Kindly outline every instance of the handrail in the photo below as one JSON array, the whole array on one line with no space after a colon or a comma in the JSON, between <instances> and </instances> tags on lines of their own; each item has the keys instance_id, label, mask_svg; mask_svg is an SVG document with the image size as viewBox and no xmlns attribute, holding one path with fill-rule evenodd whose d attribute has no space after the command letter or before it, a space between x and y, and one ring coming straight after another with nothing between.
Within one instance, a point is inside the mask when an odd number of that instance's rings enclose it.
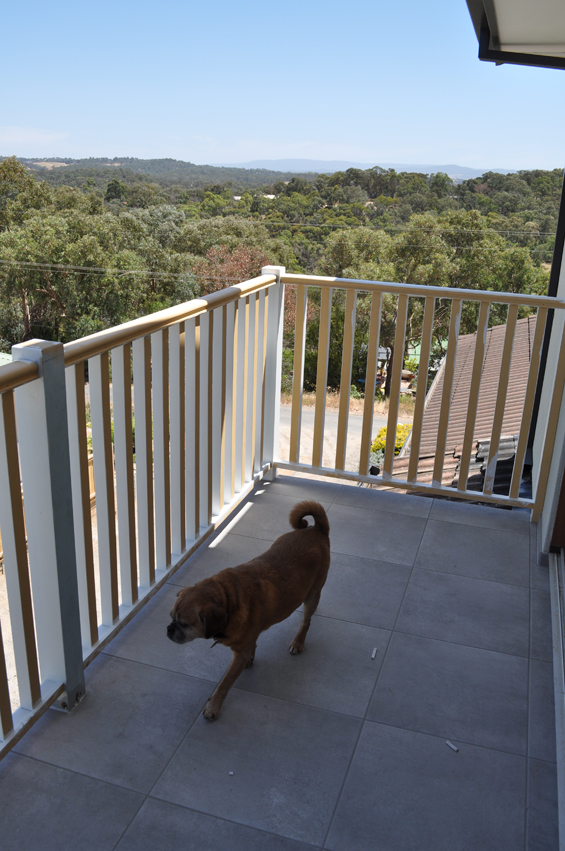
<instances>
[{"instance_id":1,"label":"handrail","mask_svg":"<svg viewBox=\"0 0 565 851\"><path fill-rule=\"evenodd\" d=\"M39 373L38 364L30 362L16 361L18 362L7 363L0 367L0 393L7 392L32 381L38 377Z\"/></svg>"},{"instance_id":2,"label":"handrail","mask_svg":"<svg viewBox=\"0 0 565 851\"><path fill-rule=\"evenodd\" d=\"M231 286L202 297L157 312L73 341L64 345L65 367L70 366L114 348L125 344L190 318L227 304L276 283L277 279L275 275L262 275L239 284Z\"/></svg>"},{"instance_id":3,"label":"handrail","mask_svg":"<svg viewBox=\"0 0 565 851\"><path fill-rule=\"evenodd\" d=\"M301 285L325 288L353 289L370 292L383 292L418 297L433 296L437 298L453 298L489 303L516 304L520 306L558 308L565 308L565 301L554 297L447 287L440 287L402 283L368 281L368 280L286 273L281 275L282 284Z\"/></svg>"}]
</instances>

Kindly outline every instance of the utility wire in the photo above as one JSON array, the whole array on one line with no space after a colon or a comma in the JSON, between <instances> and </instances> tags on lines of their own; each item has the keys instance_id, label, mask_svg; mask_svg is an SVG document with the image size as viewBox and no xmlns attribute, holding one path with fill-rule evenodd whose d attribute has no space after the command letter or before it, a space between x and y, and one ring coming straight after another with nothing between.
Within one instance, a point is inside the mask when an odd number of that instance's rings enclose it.
<instances>
[{"instance_id":1,"label":"utility wire","mask_svg":"<svg viewBox=\"0 0 565 851\"><path fill-rule=\"evenodd\" d=\"M145 275L153 278L162 277L170 277L174 278L191 277L197 280L217 281L227 283L241 283L241 278L217 276L192 271L178 272L171 272L148 270L123 270L107 267L94 267L30 261L14 261L0 259L0 266L16 269L46 271L78 272L83 273L108 274L123 277L130 275ZM496 248L488 248L461 246L452 246L453 250L468 251L496 251ZM404 247L421 247L416 245Z\"/></svg>"},{"instance_id":2,"label":"utility wire","mask_svg":"<svg viewBox=\"0 0 565 851\"><path fill-rule=\"evenodd\" d=\"M463 227L450 227L446 226L430 227L415 226L409 227L402 225L384 225L380 227L368 228L377 231L384 231L395 230L403 232L412 231L435 232L456 232L492 234L511 236L555 236L555 232L502 230L488 229L471 229ZM247 223L259 225L286 227L345 229L354 229L367 226L362 224L320 223L314 223L290 221L279 221L264 219L241 219ZM64 213L76 214L75 210L65 211L33 210L25 211L14 211L0 210L0 216L28 216L31 220L36 215L40 214L57 218L65 218ZM104 210L104 213L94 215L115 215ZM210 219L203 218L195 221L201 222L210 221ZM185 222L193 222L193 219L186 219ZM89 218L92 214L85 213Z\"/></svg>"},{"instance_id":3,"label":"utility wire","mask_svg":"<svg viewBox=\"0 0 565 851\"><path fill-rule=\"evenodd\" d=\"M194 273L193 271L177 272L170 272L147 270L124 270L113 268L68 265L64 264L28 261L13 261L0 259L0 265L13 268L18 268L32 270L36 269L49 271L84 272L102 274L112 274L120 277L130 275L147 275L153 277L180 277L191 276L200 279L219 281L240 282L239 278L228 277Z\"/></svg>"}]
</instances>

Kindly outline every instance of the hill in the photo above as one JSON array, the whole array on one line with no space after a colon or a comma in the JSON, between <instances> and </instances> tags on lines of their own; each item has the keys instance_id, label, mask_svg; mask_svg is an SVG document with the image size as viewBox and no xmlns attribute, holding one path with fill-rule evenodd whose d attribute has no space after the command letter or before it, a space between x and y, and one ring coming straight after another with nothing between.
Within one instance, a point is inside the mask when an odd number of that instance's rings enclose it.
<instances>
[{"instance_id":1,"label":"hill","mask_svg":"<svg viewBox=\"0 0 565 851\"><path fill-rule=\"evenodd\" d=\"M282 159L278 160L258 160L245 163L233 164L228 166L249 169L263 169L299 173L315 173L328 174L353 168L367 170L376 166L386 169L392 169L397 172L421 173L426 174L445 173L453 180L457 182L482 176L486 171L495 173L508 174L513 172L517 169L494 168L488 169L477 169L453 164L441 165L409 164L378 162L360 163L345 161L332 161L301 159Z\"/></svg>"},{"instance_id":2,"label":"hill","mask_svg":"<svg viewBox=\"0 0 565 851\"><path fill-rule=\"evenodd\" d=\"M157 159L141 159L129 157L75 159L55 157L38 159L18 157L19 161L32 171L35 177L39 177L52 185L82 186L89 177L99 189L105 186L109 180L116 178L129 182L154 180L160 184L170 186L175 184L188 188L195 188L212 184L232 184L235 188L256 187L266 185L278 180L290 180L298 171L283 171L258 167L236 167L199 165L169 158Z\"/></svg>"}]
</instances>

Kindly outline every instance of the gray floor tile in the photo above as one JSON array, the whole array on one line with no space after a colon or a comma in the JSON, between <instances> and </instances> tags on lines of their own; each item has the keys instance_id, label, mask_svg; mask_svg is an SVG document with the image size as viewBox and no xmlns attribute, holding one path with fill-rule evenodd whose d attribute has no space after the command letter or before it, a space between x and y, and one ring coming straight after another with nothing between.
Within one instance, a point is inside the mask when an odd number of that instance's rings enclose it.
<instances>
[{"instance_id":1,"label":"gray floor tile","mask_svg":"<svg viewBox=\"0 0 565 851\"><path fill-rule=\"evenodd\" d=\"M398 631L521 656L528 656L529 589L516 586L431 571L415 569L412 574L400 612L396 627Z\"/></svg>"},{"instance_id":2,"label":"gray floor tile","mask_svg":"<svg viewBox=\"0 0 565 851\"><path fill-rule=\"evenodd\" d=\"M3 851L22 851L26 849L40 849L44 851L57 851L70 842L77 845L83 851L111 851L143 802L143 795L31 759L11 752L0 765L0 843Z\"/></svg>"},{"instance_id":3,"label":"gray floor tile","mask_svg":"<svg viewBox=\"0 0 565 851\"><path fill-rule=\"evenodd\" d=\"M71 716L48 711L0 765L0 845L9 851L22 848L60 849L61 831L91 851L161 851L173 848L301 851L322 845L331 823L328 847L335 851L513 851L524 848L526 758L524 754L524 671L531 646L529 693L529 815L527 851L556 850L555 749L552 676L547 568L536 565L536 538L525 514L367 489L283 475L273 483L262 482L243 505L244 512L197 552L87 670L88 695ZM276 536L290 530L288 514L297 501L315 498L327 507L331 527L332 565L303 655L291 657L287 646L301 619L298 612L260 637L255 668L243 673L214 725L204 721L200 710L230 661L230 650L201 640L180 648L165 638L169 612L178 589L261 554ZM456 754L445 745L446 738L460 745ZM454 560L467 568L450 574ZM385 656L391 628L397 630ZM141 810L142 792L151 794ZM360 721L369 701L368 721Z\"/></svg>"},{"instance_id":4,"label":"gray floor tile","mask_svg":"<svg viewBox=\"0 0 565 851\"><path fill-rule=\"evenodd\" d=\"M524 803L527 760L518 756L461 744L457 754L446 745L443 739L366 722L363 729L325 847L334 851L407 851L426 849L433 851L514 851L524 847Z\"/></svg>"},{"instance_id":5,"label":"gray floor tile","mask_svg":"<svg viewBox=\"0 0 565 851\"><path fill-rule=\"evenodd\" d=\"M516 532L520 534L528 534L530 525L529 512L518 510L508 510L490 506L470 505L464 502L435 499L430 515L430 520L450 522L480 528L488 528Z\"/></svg>"},{"instance_id":6,"label":"gray floor tile","mask_svg":"<svg viewBox=\"0 0 565 851\"><path fill-rule=\"evenodd\" d=\"M330 525L330 536L332 551L399 564L413 565L422 537L426 523L425 518L415 517L406 517L395 513L341 505L334 503L328 513Z\"/></svg>"},{"instance_id":7,"label":"gray floor tile","mask_svg":"<svg viewBox=\"0 0 565 851\"><path fill-rule=\"evenodd\" d=\"M532 658L538 659L549 662L553 661L550 597L548 592L535 589L531 589L531 654Z\"/></svg>"},{"instance_id":8,"label":"gray floor tile","mask_svg":"<svg viewBox=\"0 0 565 851\"><path fill-rule=\"evenodd\" d=\"M68 715L54 711L47 712L15 748L20 752L47 762L142 792L148 792L202 709L210 693L210 683L107 656L100 656L87 670L87 695L80 707Z\"/></svg>"},{"instance_id":9,"label":"gray floor tile","mask_svg":"<svg viewBox=\"0 0 565 851\"><path fill-rule=\"evenodd\" d=\"M226 536L218 540L213 540L208 544L203 544L171 578L168 584L184 587L194 584L228 567L232 567L242 564L263 553L269 548L270 542L254 537L243 536L230 531Z\"/></svg>"},{"instance_id":10,"label":"gray floor tile","mask_svg":"<svg viewBox=\"0 0 565 851\"><path fill-rule=\"evenodd\" d=\"M477 529L471 526L429 519L416 561L416 567L518 585L529 586L529 538L527 533L505 531L487 528Z\"/></svg>"},{"instance_id":11,"label":"gray floor tile","mask_svg":"<svg viewBox=\"0 0 565 851\"><path fill-rule=\"evenodd\" d=\"M367 717L370 720L523 755L527 754L528 659L435 640L395 633L392 638Z\"/></svg>"},{"instance_id":12,"label":"gray floor tile","mask_svg":"<svg viewBox=\"0 0 565 851\"><path fill-rule=\"evenodd\" d=\"M143 806L124 836L117 846L115 851L172 851L177 848L186 851L259 851L311 851L312 846L220 819L161 801L149 798Z\"/></svg>"},{"instance_id":13,"label":"gray floor tile","mask_svg":"<svg viewBox=\"0 0 565 851\"><path fill-rule=\"evenodd\" d=\"M297 501L308 499L331 504L343 488L350 489L348 485L344 485L329 481L321 481L313 479L308 479L301 476L291 476L280 474L271 482L265 481L260 482L259 490L263 489L270 493L293 498Z\"/></svg>"},{"instance_id":14,"label":"gray floor tile","mask_svg":"<svg viewBox=\"0 0 565 851\"><path fill-rule=\"evenodd\" d=\"M199 719L154 788L152 796L195 809L202 812L294 839L320 845L326 832L358 735L361 722L357 719L233 689L218 720L211 724Z\"/></svg>"},{"instance_id":15,"label":"gray floor tile","mask_svg":"<svg viewBox=\"0 0 565 851\"><path fill-rule=\"evenodd\" d=\"M395 622L411 571L411 567L352 556L333 551L331 558L331 565L318 609L318 614L390 630Z\"/></svg>"},{"instance_id":16,"label":"gray floor tile","mask_svg":"<svg viewBox=\"0 0 565 851\"><path fill-rule=\"evenodd\" d=\"M231 527L233 532L237 534L261 539L267 542L272 542L281 535L292 531L289 521L290 512L296 504L305 497L298 495L282 495L276 491L266 490L265 493L259 494L255 493L247 500L239 520ZM332 501L328 500L318 500L327 512ZM248 510L247 505L252 505Z\"/></svg>"},{"instance_id":17,"label":"gray floor tile","mask_svg":"<svg viewBox=\"0 0 565 851\"><path fill-rule=\"evenodd\" d=\"M529 766L527 842L525 851L558 851L559 845L558 826L557 791L557 780L555 764L529 759Z\"/></svg>"},{"instance_id":18,"label":"gray floor tile","mask_svg":"<svg viewBox=\"0 0 565 851\"><path fill-rule=\"evenodd\" d=\"M391 634L387 631L323 617L314 616L306 641L305 651L298 655L290 655L288 648L301 623L301 614L296 613L289 618L261 635L258 642L256 661L251 669L244 671L237 683L239 688L278 698L360 717L364 717ZM378 648L375 659L371 658L374 647Z\"/></svg>"},{"instance_id":19,"label":"gray floor tile","mask_svg":"<svg viewBox=\"0 0 565 851\"><path fill-rule=\"evenodd\" d=\"M554 696L553 675L553 665L549 663L531 659L530 664L530 693L529 716L529 757L555 762L556 754Z\"/></svg>"},{"instance_id":20,"label":"gray floor tile","mask_svg":"<svg viewBox=\"0 0 565 851\"><path fill-rule=\"evenodd\" d=\"M211 650L212 640L198 640L182 645L176 644L167 638L166 630L170 620L170 611L174 603L179 588L166 584L134 619L121 631L105 649L105 654L153 666L158 668L208 680L215 683L222 677L232 658L232 651L222 645L217 645Z\"/></svg>"},{"instance_id":21,"label":"gray floor tile","mask_svg":"<svg viewBox=\"0 0 565 851\"><path fill-rule=\"evenodd\" d=\"M382 511L417 517L428 518L434 499L407 494L398 494L391 491L384 491L370 488L350 487L344 487L336 497L335 504L347 505L353 507L358 507L373 511Z\"/></svg>"}]
</instances>

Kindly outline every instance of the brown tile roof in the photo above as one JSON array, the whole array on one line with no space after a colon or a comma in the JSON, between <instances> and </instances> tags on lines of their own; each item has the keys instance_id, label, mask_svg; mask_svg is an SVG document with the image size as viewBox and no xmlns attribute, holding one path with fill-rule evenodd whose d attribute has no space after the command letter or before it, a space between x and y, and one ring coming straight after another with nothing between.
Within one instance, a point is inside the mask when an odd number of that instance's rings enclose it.
<instances>
[{"instance_id":1,"label":"brown tile roof","mask_svg":"<svg viewBox=\"0 0 565 851\"><path fill-rule=\"evenodd\" d=\"M476 334L461 335L458 341L442 483L449 486L455 478L464 437L476 339ZM517 321L502 429L505 447L503 452L502 441L499 457L513 453L513 436L519 434L536 317L530 316ZM484 444L490 441L500 373L506 324L488 328L473 441L476 449L484 450ZM431 483L437 439L444 375L443 365L429 393L424 414L418 471L418 480ZM410 447L408 443L403 454L394 461L394 475L404 478L407 471Z\"/></svg>"},{"instance_id":2,"label":"brown tile roof","mask_svg":"<svg viewBox=\"0 0 565 851\"><path fill-rule=\"evenodd\" d=\"M517 321L502 431L503 436L517 434L520 427L536 317L531 316ZM506 326L500 325L488 329L474 433L474 440L490 439L498 388ZM476 334L461 335L458 342L447 438L446 452L453 452L463 441L471 381ZM420 455L434 454L436 444L444 374L443 367L435 385L429 396L424 414Z\"/></svg>"}]
</instances>

